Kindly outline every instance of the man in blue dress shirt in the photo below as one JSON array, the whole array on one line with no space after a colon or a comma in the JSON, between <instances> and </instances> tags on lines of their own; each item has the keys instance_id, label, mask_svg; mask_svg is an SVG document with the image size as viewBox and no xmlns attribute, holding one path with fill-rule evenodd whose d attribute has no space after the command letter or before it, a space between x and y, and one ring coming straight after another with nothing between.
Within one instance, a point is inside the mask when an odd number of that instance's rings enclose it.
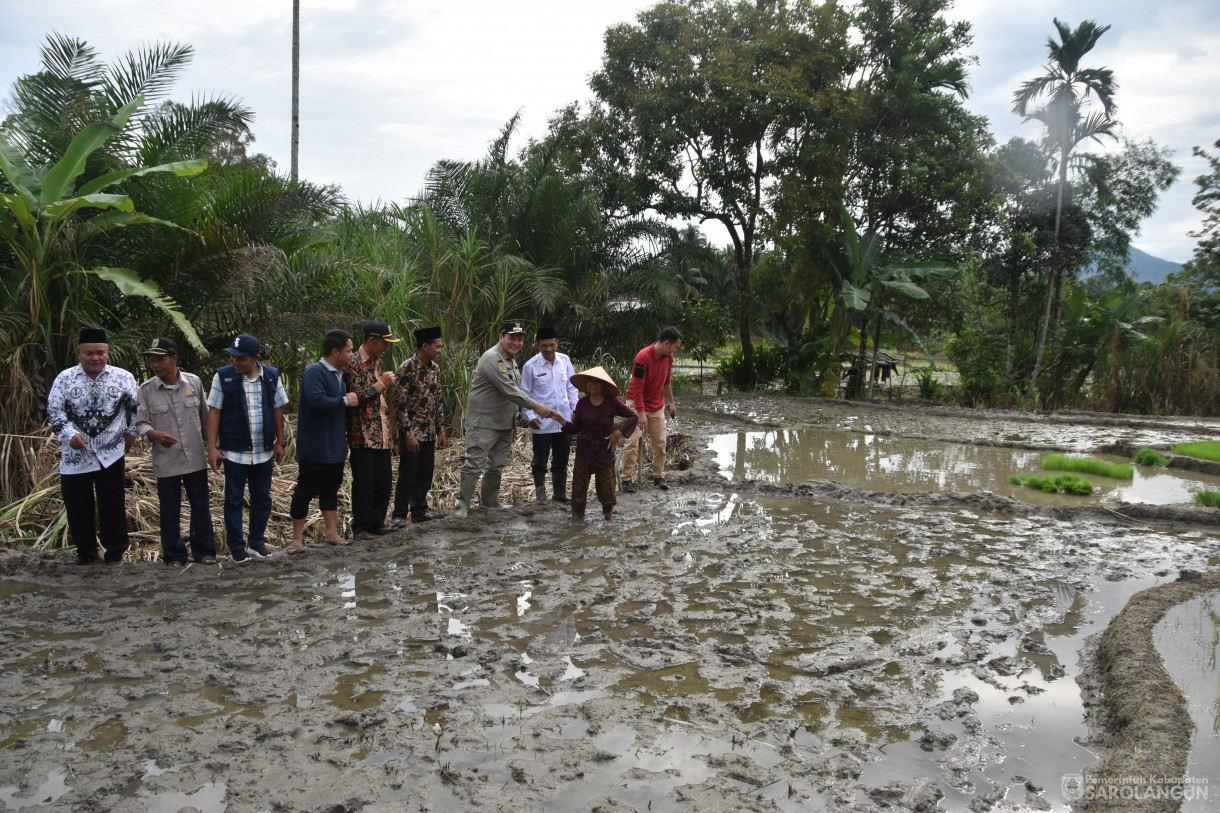
<instances>
[{"instance_id":1,"label":"man in blue dress shirt","mask_svg":"<svg viewBox=\"0 0 1220 813\"><path fill-rule=\"evenodd\" d=\"M357 394L344 391L343 372L350 364L354 354L351 334L342 330L331 330L326 334L323 344L323 358L308 367L302 377L298 422L297 451L299 475L289 507L294 532L286 552L293 554L304 549L303 533L310 503L316 496L324 521L325 541L334 547L352 544L338 533L337 506L347 453L346 430L346 409L359 403Z\"/></svg>"}]
</instances>

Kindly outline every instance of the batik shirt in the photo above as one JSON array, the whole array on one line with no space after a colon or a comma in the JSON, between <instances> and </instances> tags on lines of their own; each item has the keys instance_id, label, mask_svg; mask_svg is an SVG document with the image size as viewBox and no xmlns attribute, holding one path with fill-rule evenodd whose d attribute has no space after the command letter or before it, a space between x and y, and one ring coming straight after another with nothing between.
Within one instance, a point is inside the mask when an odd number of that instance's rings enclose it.
<instances>
[{"instance_id":1,"label":"batik shirt","mask_svg":"<svg viewBox=\"0 0 1220 813\"><path fill-rule=\"evenodd\" d=\"M350 447L383 450L392 449L393 440L389 424L389 410L384 394L385 388L379 380L385 368L381 359L372 360L362 346L343 373L343 381L346 391L357 394L358 402L356 406L347 408L347 436Z\"/></svg>"},{"instance_id":2,"label":"batik shirt","mask_svg":"<svg viewBox=\"0 0 1220 813\"><path fill-rule=\"evenodd\" d=\"M398 369L395 396L398 430L410 432L417 441L424 442L434 441L443 430L445 417L439 365L431 361L425 368L416 354L406 360Z\"/></svg>"},{"instance_id":3,"label":"batik shirt","mask_svg":"<svg viewBox=\"0 0 1220 813\"><path fill-rule=\"evenodd\" d=\"M55 379L48 398L48 417L52 430L59 438L61 445L61 458L59 468L61 474L78 474L101 470L120 460L126 452L124 435L135 435L135 415L138 402L138 387L132 374L125 370L108 365L93 379L78 365L61 372ZM70 441L78 433L86 438L87 448L82 450L70 447Z\"/></svg>"}]
</instances>

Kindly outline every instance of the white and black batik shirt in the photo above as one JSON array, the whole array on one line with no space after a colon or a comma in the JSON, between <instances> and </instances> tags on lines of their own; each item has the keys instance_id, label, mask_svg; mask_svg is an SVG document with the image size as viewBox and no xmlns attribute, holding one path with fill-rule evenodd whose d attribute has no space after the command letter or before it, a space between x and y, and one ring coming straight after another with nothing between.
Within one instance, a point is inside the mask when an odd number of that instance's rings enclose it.
<instances>
[{"instance_id":1,"label":"white and black batik shirt","mask_svg":"<svg viewBox=\"0 0 1220 813\"><path fill-rule=\"evenodd\" d=\"M124 434L134 434L138 389L135 379L128 371L107 365L95 379L91 377L78 365L61 372L55 379L48 398L48 417L52 431L58 436L62 449L59 470L61 474L80 474L105 468L122 458L125 452ZM86 450L72 449L70 441L78 433L87 439Z\"/></svg>"}]
</instances>

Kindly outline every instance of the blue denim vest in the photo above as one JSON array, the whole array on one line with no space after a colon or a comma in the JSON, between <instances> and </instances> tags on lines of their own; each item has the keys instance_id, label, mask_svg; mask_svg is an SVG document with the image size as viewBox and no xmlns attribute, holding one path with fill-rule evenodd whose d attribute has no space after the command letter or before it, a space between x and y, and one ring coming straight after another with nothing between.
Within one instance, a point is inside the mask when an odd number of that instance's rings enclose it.
<instances>
[{"instance_id":1,"label":"blue denim vest","mask_svg":"<svg viewBox=\"0 0 1220 813\"><path fill-rule=\"evenodd\" d=\"M221 368L217 372L223 397L219 429L219 445L221 449L237 452L254 452L249 425L248 407L241 375L231 364ZM262 364L263 432L263 452L274 449L276 438L274 415L275 395L278 388L279 374L276 368Z\"/></svg>"}]
</instances>

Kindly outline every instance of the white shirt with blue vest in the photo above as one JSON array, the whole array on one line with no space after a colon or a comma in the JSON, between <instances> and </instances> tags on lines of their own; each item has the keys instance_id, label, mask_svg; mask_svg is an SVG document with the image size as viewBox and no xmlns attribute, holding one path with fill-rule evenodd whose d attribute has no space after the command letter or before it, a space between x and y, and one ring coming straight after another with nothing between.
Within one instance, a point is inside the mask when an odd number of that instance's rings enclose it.
<instances>
[{"instance_id":1,"label":"white shirt with blue vest","mask_svg":"<svg viewBox=\"0 0 1220 813\"><path fill-rule=\"evenodd\" d=\"M265 445L263 435L264 417L263 390L262 382L264 365L260 362L258 366L258 373L252 378L248 376L241 376L247 411L252 450L247 452L228 449L221 443L221 450L227 460L240 465L257 465L265 463L273 457L273 449L264 449ZM223 409L224 401L219 372L214 375L208 399L208 407L219 410ZM288 404L288 398L283 386L282 378L277 378L275 396L271 409L279 408Z\"/></svg>"}]
</instances>

